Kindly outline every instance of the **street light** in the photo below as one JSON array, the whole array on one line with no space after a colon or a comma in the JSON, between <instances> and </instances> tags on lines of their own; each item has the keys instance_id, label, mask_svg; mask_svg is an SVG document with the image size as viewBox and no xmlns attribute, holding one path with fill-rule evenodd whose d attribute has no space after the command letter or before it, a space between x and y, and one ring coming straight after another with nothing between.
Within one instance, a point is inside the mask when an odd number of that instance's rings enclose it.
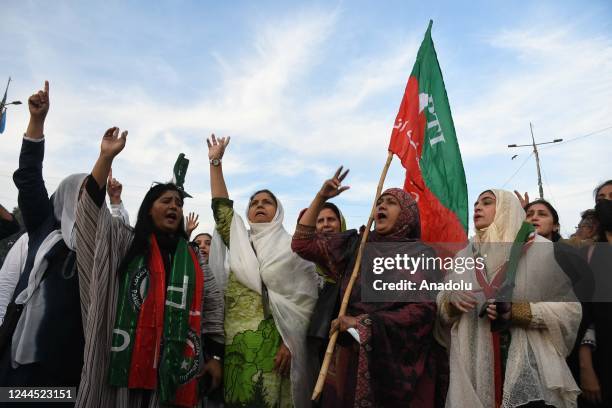
<instances>
[{"instance_id":1,"label":"street light","mask_svg":"<svg viewBox=\"0 0 612 408\"><path fill-rule=\"evenodd\" d=\"M538 178L539 194L541 199L543 199L543 190L541 176L540 164L538 151L536 146L547 144L562 142L564 139L555 139L552 141L544 142L540 143L536 143L534 138L532 125L530 122L530 127L532 139L532 143L530 144L516 145L518 144L509 144L507 148L512 148L523 147L528 146L533 147L533 151L535 155L536 161Z\"/></svg>"}]
</instances>

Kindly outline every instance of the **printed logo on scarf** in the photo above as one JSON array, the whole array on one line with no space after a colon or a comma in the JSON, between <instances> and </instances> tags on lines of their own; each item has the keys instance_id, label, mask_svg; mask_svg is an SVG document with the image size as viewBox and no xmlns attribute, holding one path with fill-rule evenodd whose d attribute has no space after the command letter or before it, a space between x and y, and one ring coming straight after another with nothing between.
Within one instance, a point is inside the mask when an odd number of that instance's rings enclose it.
<instances>
[{"instance_id":1,"label":"printed logo on scarf","mask_svg":"<svg viewBox=\"0 0 612 408\"><path fill-rule=\"evenodd\" d=\"M135 272L130 283L130 297L132 305L134 306L136 310L140 310L148 291L149 281L149 271L147 267L143 265Z\"/></svg>"},{"instance_id":2,"label":"printed logo on scarf","mask_svg":"<svg viewBox=\"0 0 612 408\"><path fill-rule=\"evenodd\" d=\"M189 330L186 343L192 351L192 352L187 353L193 356L185 356L184 360L181 363L181 373L179 376L179 384L185 384L194 379L200 370L200 363L201 345L200 338L193 330Z\"/></svg>"}]
</instances>

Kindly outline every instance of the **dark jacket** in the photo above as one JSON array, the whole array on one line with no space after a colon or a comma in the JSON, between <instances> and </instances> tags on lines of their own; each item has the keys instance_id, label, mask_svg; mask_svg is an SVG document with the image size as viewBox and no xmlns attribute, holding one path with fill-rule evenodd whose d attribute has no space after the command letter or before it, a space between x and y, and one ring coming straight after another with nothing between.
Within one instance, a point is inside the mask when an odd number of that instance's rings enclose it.
<instances>
[{"instance_id":1,"label":"dark jacket","mask_svg":"<svg viewBox=\"0 0 612 408\"><path fill-rule=\"evenodd\" d=\"M0 357L0 386L78 386L82 367L84 342L80 308L78 277L75 260L77 255L68 248L62 239L47 254L48 266L40 286L45 286L48 294L45 316L37 334L38 363L20 366L15 369L11 368L11 355L10 346L5 349ZM19 167L13 177L19 192L18 201L26 231L29 235L28 253L24 270L20 277L13 296L13 301L27 285L37 251L44 240L51 232L59 228L59 224L54 216L52 200L48 195L42 175L42 165L44 154L44 141L35 143L24 139L19 160Z\"/></svg>"}]
</instances>

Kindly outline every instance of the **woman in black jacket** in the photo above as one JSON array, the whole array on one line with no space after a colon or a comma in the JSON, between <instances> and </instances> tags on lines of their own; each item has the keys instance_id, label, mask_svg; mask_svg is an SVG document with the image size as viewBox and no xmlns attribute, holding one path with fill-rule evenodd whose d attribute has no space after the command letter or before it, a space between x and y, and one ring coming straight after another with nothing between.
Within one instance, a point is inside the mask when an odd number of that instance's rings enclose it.
<instances>
[{"instance_id":1,"label":"woman in black jacket","mask_svg":"<svg viewBox=\"0 0 612 408\"><path fill-rule=\"evenodd\" d=\"M77 200L85 180L86 174L71 175L62 181L53 195L49 197L43 180L42 165L44 154L44 121L49 108L49 84L45 81L45 88L29 98L30 121L22 143L18 169L14 174L14 181L19 192L18 201L29 240L27 256L24 269L16 285L2 328L3 342L0 346L0 386L53 386L76 387L79 383L83 359L83 333L79 295L78 274L76 270L75 237L74 227Z\"/></svg>"}]
</instances>

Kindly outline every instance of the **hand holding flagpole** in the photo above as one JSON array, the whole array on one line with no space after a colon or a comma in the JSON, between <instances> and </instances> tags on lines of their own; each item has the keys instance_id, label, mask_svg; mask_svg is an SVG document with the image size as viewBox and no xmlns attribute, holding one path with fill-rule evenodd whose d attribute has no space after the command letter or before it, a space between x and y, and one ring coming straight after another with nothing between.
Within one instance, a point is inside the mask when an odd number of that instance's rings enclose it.
<instances>
[{"instance_id":1,"label":"hand holding flagpole","mask_svg":"<svg viewBox=\"0 0 612 408\"><path fill-rule=\"evenodd\" d=\"M393 157L393 153L389 151L386 162L384 166L380 177L371 211L366 228L361 238L360 244L358 249L356 261L348 284L343 297L338 317L344 316L348 307L349 298L356 280L359 275L359 269L364 248L366 242L374 219L377 201L381 193L387 173ZM322 391L329 366L333 353L339 332L335 331L331 336L326 350L325 355L315 388L312 395L313 402L318 399ZM327 181L322 188L322 192L327 186ZM341 167L336 174L340 175ZM333 187L330 183L329 187Z\"/></svg>"}]
</instances>

